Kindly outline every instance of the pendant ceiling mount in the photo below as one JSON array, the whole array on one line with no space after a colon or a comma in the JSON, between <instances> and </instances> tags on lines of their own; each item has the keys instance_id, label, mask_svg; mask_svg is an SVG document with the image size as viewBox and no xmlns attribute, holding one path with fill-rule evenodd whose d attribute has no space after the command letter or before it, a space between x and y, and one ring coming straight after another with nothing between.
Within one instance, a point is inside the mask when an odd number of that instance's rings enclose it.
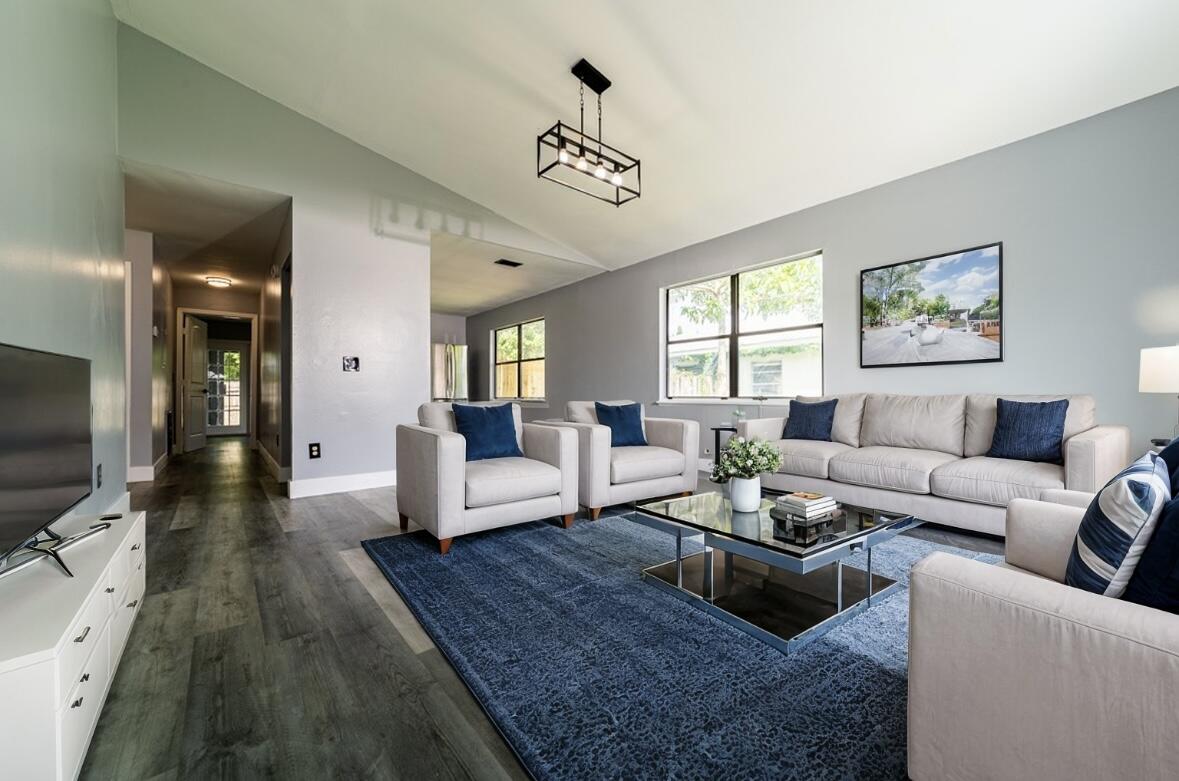
<instances>
[{"instance_id":1,"label":"pendant ceiling mount","mask_svg":"<svg viewBox=\"0 0 1179 781\"><path fill-rule=\"evenodd\" d=\"M537 176L617 206L639 198L641 194L641 169L639 160L604 142L602 130L602 94L611 86L612 82L587 61L581 58L570 71L579 81L580 120L577 129L560 121L537 137ZM586 134L584 124L584 92L587 87L597 95L597 137Z\"/></svg>"}]
</instances>

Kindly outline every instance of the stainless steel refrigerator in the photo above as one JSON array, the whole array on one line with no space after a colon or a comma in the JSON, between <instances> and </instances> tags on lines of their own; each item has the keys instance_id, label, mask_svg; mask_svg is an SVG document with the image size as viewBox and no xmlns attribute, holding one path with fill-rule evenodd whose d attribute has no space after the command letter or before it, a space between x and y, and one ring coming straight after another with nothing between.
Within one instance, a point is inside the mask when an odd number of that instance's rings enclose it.
<instances>
[{"instance_id":1,"label":"stainless steel refrigerator","mask_svg":"<svg viewBox=\"0 0 1179 781\"><path fill-rule=\"evenodd\" d=\"M452 344L433 344L432 349L432 399L437 400L468 400L468 354L466 345Z\"/></svg>"}]
</instances>

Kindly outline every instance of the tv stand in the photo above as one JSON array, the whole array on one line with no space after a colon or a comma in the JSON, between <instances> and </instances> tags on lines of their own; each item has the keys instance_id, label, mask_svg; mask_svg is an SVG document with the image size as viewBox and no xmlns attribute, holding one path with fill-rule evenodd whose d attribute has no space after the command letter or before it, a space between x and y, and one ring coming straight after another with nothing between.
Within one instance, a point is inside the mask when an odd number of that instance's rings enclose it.
<instances>
[{"instance_id":1,"label":"tv stand","mask_svg":"<svg viewBox=\"0 0 1179 781\"><path fill-rule=\"evenodd\" d=\"M68 577L74 577L73 573L59 554L75 544L109 529L112 525L110 521L101 520L89 526L87 530L67 536L62 536L48 527L41 532L49 539L42 539L40 534L28 542L24 547L10 555L6 561L0 561L0 579L14 573L44 558L49 558L56 562ZM19 561L13 561L17 556L21 557ZM116 516L111 520L115 520L122 516Z\"/></svg>"},{"instance_id":2,"label":"tv stand","mask_svg":"<svg viewBox=\"0 0 1179 781\"><path fill-rule=\"evenodd\" d=\"M55 536L42 534L40 545L60 554L65 547L73 547L65 558L74 577L64 577L56 565L25 565L22 560L41 561L48 556L22 552L19 572L0 580L0 664L0 748L0 778L70 781L77 777L109 689L146 592L146 518L143 512L128 513L112 522L95 516L71 516L54 523Z\"/></svg>"}]
</instances>

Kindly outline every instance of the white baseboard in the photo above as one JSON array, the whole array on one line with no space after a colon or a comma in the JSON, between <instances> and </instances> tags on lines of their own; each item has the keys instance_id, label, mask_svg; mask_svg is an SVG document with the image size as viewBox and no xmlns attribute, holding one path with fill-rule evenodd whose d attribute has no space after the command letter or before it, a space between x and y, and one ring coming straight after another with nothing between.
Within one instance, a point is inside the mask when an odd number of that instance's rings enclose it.
<instances>
[{"instance_id":1,"label":"white baseboard","mask_svg":"<svg viewBox=\"0 0 1179 781\"><path fill-rule=\"evenodd\" d=\"M152 482L156 474L155 470L153 466L128 466L127 471L127 482L131 483L140 482Z\"/></svg>"},{"instance_id":2,"label":"white baseboard","mask_svg":"<svg viewBox=\"0 0 1179 781\"><path fill-rule=\"evenodd\" d=\"M282 484L291 481L290 467L282 468L274 459L266 447L259 446L258 449L268 470L275 479Z\"/></svg>"},{"instance_id":3,"label":"white baseboard","mask_svg":"<svg viewBox=\"0 0 1179 781\"><path fill-rule=\"evenodd\" d=\"M396 485L396 469L389 471L293 480L288 483L288 495L292 499Z\"/></svg>"}]
</instances>

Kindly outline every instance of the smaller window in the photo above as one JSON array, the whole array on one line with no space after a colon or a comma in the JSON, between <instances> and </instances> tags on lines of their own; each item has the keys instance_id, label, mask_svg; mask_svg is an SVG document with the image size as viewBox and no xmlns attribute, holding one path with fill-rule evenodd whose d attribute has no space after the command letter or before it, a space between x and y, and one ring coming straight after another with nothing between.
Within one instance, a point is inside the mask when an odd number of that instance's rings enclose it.
<instances>
[{"instance_id":1,"label":"smaller window","mask_svg":"<svg viewBox=\"0 0 1179 781\"><path fill-rule=\"evenodd\" d=\"M494 351L493 394L494 399L523 400L543 400L545 395L545 320L539 319L496 329L493 336Z\"/></svg>"}]
</instances>

